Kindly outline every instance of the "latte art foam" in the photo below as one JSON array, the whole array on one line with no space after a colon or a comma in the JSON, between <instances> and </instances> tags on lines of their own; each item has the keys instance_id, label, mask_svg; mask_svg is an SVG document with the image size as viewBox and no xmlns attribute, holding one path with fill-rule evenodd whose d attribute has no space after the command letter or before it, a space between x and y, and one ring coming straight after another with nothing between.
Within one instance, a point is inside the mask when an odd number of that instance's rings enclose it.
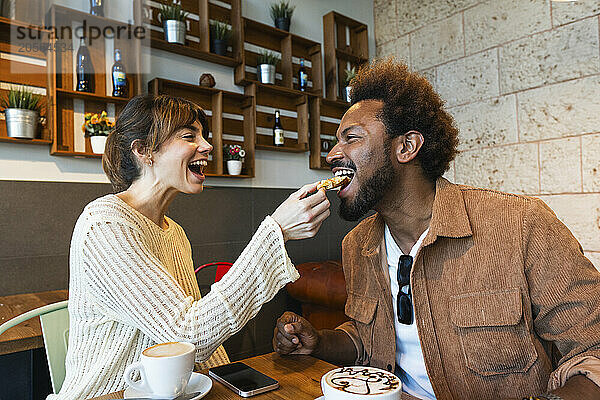
<instances>
[{"instance_id":1,"label":"latte art foam","mask_svg":"<svg viewBox=\"0 0 600 400\"><path fill-rule=\"evenodd\" d=\"M169 342L156 345L144 350L142 354L148 357L169 357L181 355L185 354L190 352L190 346L184 343L174 342Z\"/></svg>"},{"instance_id":2,"label":"latte art foam","mask_svg":"<svg viewBox=\"0 0 600 400\"><path fill-rule=\"evenodd\" d=\"M367 367L345 367L334 371L327 376L326 383L336 389L346 393L362 395L378 395L393 392L399 388L399 379L394 375L378 369Z\"/></svg>"}]
</instances>

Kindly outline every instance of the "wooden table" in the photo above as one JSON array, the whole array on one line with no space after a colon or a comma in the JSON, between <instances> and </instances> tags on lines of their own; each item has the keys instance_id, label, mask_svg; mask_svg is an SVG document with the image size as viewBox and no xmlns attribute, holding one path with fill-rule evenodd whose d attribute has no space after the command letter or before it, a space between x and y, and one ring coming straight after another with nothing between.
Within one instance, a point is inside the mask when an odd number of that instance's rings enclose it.
<instances>
[{"instance_id":1,"label":"wooden table","mask_svg":"<svg viewBox=\"0 0 600 400\"><path fill-rule=\"evenodd\" d=\"M251 397L254 399L293 400L313 400L321 396L320 381L322 375L337 366L310 356L280 356L275 352L246 359L241 361L261 372L279 381L279 389ZM213 387L203 400L238 400L242 398L232 391L213 379ZM123 391L106 395L93 399L98 400L123 398Z\"/></svg>"},{"instance_id":2,"label":"wooden table","mask_svg":"<svg viewBox=\"0 0 600 400\"><path fill-rule=\"evenodd\" d=\"M68 299L68 290L59 290L57 291L51 291L16 295L0 297L0 325L14 317L31 310L43 306ZM0 337L0 355L8 354L17 352L44 347L39 319L36 317L22 323L4 332Z\"/></svg>"},{"instance_id":3,"label":"wooden table","mask_svg":"<svg viewBox=\"0 0 600 400\"><path fill-rule=\"evenodd\" d=\"M261 372L279 381L280 387L273 391L251 397L252 399L263 400L314 400L322 395L320 380L323 374L337 367L334 365L310 356L281 356L275 353L266 354L242 360L241 361ZM210 392L201 400L239 400L243 398L213 379L213 386ZM92 399L93 400L122 399L124 391L120 391ZM421 400L403 392L400 400Z\"/></svg>"}]
</instances>

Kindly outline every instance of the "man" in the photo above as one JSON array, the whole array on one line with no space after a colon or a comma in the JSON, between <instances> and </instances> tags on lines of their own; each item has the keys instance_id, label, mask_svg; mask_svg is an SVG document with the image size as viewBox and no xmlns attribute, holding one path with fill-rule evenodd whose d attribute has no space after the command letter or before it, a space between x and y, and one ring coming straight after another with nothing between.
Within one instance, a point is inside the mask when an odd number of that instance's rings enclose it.
<instances>
[{"instance_id":1,"label":"man","mask_svg":"<svg viewBox=\"0 0 600 400\"><path fill-rule=\"evenodd\" d=\"M344 115L337 132L338 142L326 157L334 173L353 175L351 183L339 192L341 217L355 221L374 209L376 214L364 220L343 239L342 254L347 293L345 312L351 320L333 330L315 330L304 318L287 312L278 320L273 339L274 349L282 354L310 354L338 365L369 365L393 371L401 378L406 398L433 399L519 399L531 396L550 399L600 399L600 274L583 254L579 243L543 202L533 198L452 184L441 177L456 154L457 132L440 99L426 79L389 59L361 70L353 82L352 105ZM552 348L560 352L560 361L553 367Z\"/></svg>"}]
</instances>

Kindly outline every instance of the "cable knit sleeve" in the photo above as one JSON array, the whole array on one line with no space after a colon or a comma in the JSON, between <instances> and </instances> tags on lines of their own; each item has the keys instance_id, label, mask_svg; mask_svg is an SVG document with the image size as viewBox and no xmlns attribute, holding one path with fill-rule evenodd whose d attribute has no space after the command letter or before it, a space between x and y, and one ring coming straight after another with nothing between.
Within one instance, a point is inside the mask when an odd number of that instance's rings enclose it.
<instances>
[{"instance_id":1,"label":"cable knit sleeve","mask_svg":"<svg viewBox=\"0 0 600 400\"><path fill-rule=\"evenodd\" d=\"M136 327L156 342L183 341L195 343L199 360L205 360L224 341L239 330L257 314L262 304L269 301L287 283L299 277L286 252L280 227L272 218L266 217L243 252L223 279L213 285L208 295L197 301L186 296L178 284L166 271L157 257L150 252L140 231L125 223L117 222L96 221L90 224L82 247L84 271L89 290L98 303L112 318Z\"/></svg>"}]
</instances>

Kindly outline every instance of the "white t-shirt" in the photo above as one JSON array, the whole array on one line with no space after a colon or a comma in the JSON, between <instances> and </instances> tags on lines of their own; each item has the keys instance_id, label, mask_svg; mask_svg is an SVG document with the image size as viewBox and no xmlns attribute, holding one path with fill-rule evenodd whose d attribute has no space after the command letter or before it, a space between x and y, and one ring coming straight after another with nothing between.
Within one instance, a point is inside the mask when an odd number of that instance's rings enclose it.
<instances>
[{"instance_id":1,"label":"white t-shirt","mask_svg":"<svg viewBox=\"0 0 600 400\"><path fill-rule=\"evenodd\" d=\"M393 297L394 319L396 338L396 361L397 367L395 373L401 380L403 385L402 389L409 394L425 400L435 400L436 398L427 373L414 316L414 301L413 305L413 323L409 325L400 323L397 318L397 296L398 292L397 269L400 256L404 254L395 242L387 225L385 225L385 238L387 258L391 287L391 292ZM408 254L413 257L413 262L429 229L427 229L421 235ZM403 292L408 294L409 285L402 287Z\"/></svg>"}]
</instances>

